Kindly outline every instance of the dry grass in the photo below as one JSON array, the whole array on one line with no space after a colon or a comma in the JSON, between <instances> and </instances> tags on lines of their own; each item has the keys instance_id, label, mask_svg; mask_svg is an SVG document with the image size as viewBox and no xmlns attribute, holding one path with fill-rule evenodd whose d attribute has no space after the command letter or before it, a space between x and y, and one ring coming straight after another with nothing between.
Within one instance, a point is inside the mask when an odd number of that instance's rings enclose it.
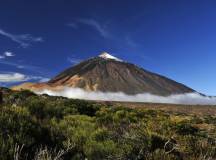
<instances>
[{"instance_id":1,"label":"dry grass","mask_svg":"<svg viewBox=\"0 0 216 160\"><path fill-rule=\"evenodd\" d=\"M216 115L216 106L206 105L182 105L170 104L166 104L148 103L144 103L126 102L102 102L108 104L109 103L114 105L127 107L132 108L143 108L155 110L161 110L173 113L180 113L190 115L188 114L203 115Z\"/></svg>"}]
</instances>

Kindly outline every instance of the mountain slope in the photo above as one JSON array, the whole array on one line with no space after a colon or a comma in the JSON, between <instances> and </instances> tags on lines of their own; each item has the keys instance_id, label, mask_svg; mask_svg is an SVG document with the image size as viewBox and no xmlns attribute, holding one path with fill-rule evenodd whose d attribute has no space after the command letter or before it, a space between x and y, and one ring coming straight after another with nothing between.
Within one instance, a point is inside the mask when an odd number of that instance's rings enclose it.
<instances>
[{"instance_id":1,"label":"mountain slope","mask_svg":"<svg viewBox=\"0 0 216 160\"><path fill-rule=\"evenodd\" d=\"M84 89L88 91L116 92L123 92L127 94L131 94L148 93L165 96L173 94L179 94L193 92L195 91L182 84L178 83L163 76L150 72L139 67L133 64L125 62L117 58L112 56L107 53L103 53L97 57L92 58L82 62L77 65L67 69L46 83L35 84L31 84L18 86L18 88L32 89L31 90L48 88L49 89L55 89L67 86L68 87L80 88Z\"/></svg>"}]
</instances>

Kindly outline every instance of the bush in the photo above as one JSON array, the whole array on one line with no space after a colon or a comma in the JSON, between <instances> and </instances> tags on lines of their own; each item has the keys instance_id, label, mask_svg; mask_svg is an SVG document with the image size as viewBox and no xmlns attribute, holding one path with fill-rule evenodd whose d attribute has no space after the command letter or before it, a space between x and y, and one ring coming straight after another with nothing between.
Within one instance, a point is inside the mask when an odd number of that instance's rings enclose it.
<instances>
[{"instance_id":1,"label":"bush","mask_svg":"<svg viewBox=\"0 0 216 160\"><path fill-rule=\"evenodd\" d=\"M216 159L216 138L215 134L216 130L215 116L198 117L193 115L174 113L163 111L145 109L141 108L137 109L131 109L122 107L96 103L88 101L68 99L61 97L50 97L47 95L41 95L39 96L29 91L15 92L10 91L4 98L5 104L0 106L0 159L5 160L12 160L16 147L25 145L19 154L20 159L31 159L40 154L54 160L60 151L64 153L60 158L65 160L80 159L126 159L171 160L189 159L187 160L204 159ZM167 148L164 148L166 142L171 139L177 146L174 151L167 154Z\"/></svg>"},{"instance_id":2,"label":"bush","mask_svg":"<svg viewBox=\"0 0 216 160\"><path fill-rule=\"evenodd\" d=\"M193 135L197 134L199 130L197 129L199 128L196 128L187 123L179 123L179 125L178 123L176 127L176 131L178 134L185 135Z\"/></svg>"}]
</instances>

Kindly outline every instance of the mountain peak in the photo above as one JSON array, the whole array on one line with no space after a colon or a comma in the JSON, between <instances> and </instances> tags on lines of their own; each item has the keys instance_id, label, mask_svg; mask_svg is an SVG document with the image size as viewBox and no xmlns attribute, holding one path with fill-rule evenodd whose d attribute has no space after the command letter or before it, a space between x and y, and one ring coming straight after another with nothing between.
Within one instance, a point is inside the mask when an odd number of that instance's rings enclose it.
<instances>
[{"instance_id":1,"label":"mountain peak","mask_svg":"<svg viewBox=\"0 0 216 160\"><path fill-rule=\"evenodd\" d=\"M37 92L40 91L47 90L60 91L65 88L79 88L83 89L87 91L106 92L113 92L117 93L121 92L130 95L134 95L138 94L147 93L163 96L167 96L175 94L181 94L194 92L194 90L186 86L167 78L140 68L133 64L125 62L113 56L106 52L102 52L98 57L91 58L78 64L63 71L59 74L46 83L38 83L34 84L20 85L13 88L22 89L29 89Z\"/></svg>"},{"instance_id":2,"label":"mountain peak","mask_svg":"<svg viewBox=\"0 0 216 160\"><path fill-rule=\"evenodd\" d=\"M106 59L110 59L118 61L122 61L122 60L118 58L113 56L110 54L106 52L102 52L99 56L101 58Z\"/></svg>"}]
</instances>

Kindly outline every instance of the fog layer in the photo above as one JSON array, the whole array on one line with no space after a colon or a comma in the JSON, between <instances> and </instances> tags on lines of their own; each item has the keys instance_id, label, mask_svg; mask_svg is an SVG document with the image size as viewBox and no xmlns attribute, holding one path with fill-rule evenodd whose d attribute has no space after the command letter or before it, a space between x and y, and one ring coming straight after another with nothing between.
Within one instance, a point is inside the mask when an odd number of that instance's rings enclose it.
<instances>
[{"instance_id":1,"label":"fog layer","mask_svg":"<svg viewBox=\"0 0 216 160\"><path fill-rule=\"evenodd\" d=\"M203 96L198 93L193 92L195 93L178 94L167 96L166 97L154 95L148 93L144 93L135 95L128 95L121 92L101 92L99 91L95 92L91 91L86 91L82 89L78 88L65 88L60 91L56 91L48 90L47 89L37 92L39 94L47 94L53 96L61 96L69 98L73 98L91 100L115 101L139 102L143 102L162 103L183 104L202 104L215 105L216 103L216 97L209 97Z\"/></svg>"}]
</instances>

